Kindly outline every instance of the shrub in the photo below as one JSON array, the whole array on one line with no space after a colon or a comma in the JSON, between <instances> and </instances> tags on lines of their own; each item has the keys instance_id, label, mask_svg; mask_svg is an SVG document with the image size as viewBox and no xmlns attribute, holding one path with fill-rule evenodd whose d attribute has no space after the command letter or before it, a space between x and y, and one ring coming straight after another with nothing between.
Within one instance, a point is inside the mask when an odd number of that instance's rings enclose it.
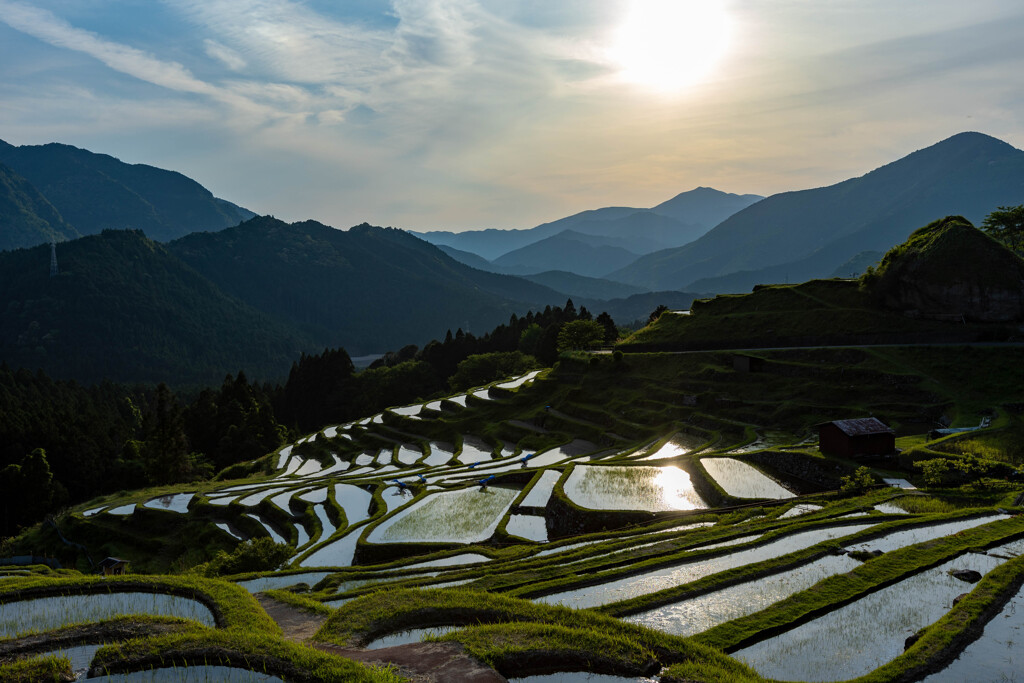
<instances>
[{"instance_id":1,"label":"shrub","mask_svg":"<svg viewBox=\"0 0 1024 683\"><path fill-rule=\"evenodd\" d=\"M286 544L275 543L271 538L263 538L251 539L238 545L231 553L220 551L208 564L205 570L207 576L231 575L249 572L275 570L292 555L292 549Z\"/></svg>"},{"instance_id":2,"label":"shrub","mask_svg":"<svg viewBox=\"0 0 1024 683\"><path fill-rule=\"evenodd\" d=\"M870 469L866 466L858 467L852 475L845 476L841 478L840 492L846 494L852 494L862 492L876 484L876 480Z\"/></svg>"}]
</instances>

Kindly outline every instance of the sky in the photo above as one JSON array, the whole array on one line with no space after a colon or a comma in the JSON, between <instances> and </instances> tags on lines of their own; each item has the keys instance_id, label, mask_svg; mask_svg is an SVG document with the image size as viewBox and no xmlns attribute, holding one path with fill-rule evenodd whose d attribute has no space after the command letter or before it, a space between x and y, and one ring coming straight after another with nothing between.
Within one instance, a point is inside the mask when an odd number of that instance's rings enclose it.
<instances>
[{"instance_id":1,"label":"sky","mask_svg":"<svg viewBox=\"0 0 1024 683\"><path fill-rule=\"evenodd\" d=\"M1024 3L1013 0L221 0L0 0L0 138L15 145L60 142L184 173L231 202L290 221L313 219L341 228L365 222L417 230L526 228L583 210L612 205L649 207L698 186L763 195L827 185L861 174L962 131L979 131L1024 148Z\"/></svg>"}]
</instances>

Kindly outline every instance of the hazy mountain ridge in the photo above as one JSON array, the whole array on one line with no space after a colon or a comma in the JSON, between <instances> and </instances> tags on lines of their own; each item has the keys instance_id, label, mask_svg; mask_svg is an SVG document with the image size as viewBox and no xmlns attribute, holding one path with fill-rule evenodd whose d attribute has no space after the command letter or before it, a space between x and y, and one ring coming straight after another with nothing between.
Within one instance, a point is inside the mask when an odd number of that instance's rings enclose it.
<instances>
[{"instance_id":1,"label":"hazy mountain ridge","mask_svg":"<svg viewBox=\"0 0 1024 683\"><path fill-rule=\"evenodd\" d=\"M477 254L488 260L494 260L506 253L521 248L569 229L585 234L617 237L631 241L638 253L647 252L692 241L736 211L762 199L757 195L737 195L702 187L680 194L652 208L608 207L584 211L525 230L503 230L489 229L456 233L444 231L414 233L433 244L442 244Z\"/></svg>"},{"instance_id":2,"label":"hazy mountain ridge","mask_svg":"<svg viewBox=\"0 0 1024 683\"><path fill-rule=\"evenodd\" d=\"M646 255L608 277L640 286L671 289L695 288L705 291L748 291L754 284L779 281L788 273L790 282L826 276L864 250L882 252L904 240L911 231L941 215L960 214L977 223L998 206L1024 203L1024 153L1001 141L979 133L962 133L860 176L828 187L777 194L739 211L699 239L682 247Z\"/></svg>"},{"instance_id":3,"label":"hazy mountain ridge","mask_svg":"<svg viewBox=\"0 0 1024 683\"><path fill-rule=\"evenodd\" d=\"M35 146L16 146L0 141L0 161L29 182L80 235L96 234L105 229L139 229L152 239L167 241L195 231L214 230L235 225L255 214L228 201L219 199L197 182L179 173L141 164L127 164L111 156L57 143ZM8 247L32 246L39 243L7 239Z\"/></svg>"},{"instance_id":4,"label":"hazy mountain ridge","mask_svg":"<svg viewBox=\"0 0 1024 683\"><path fill-rule=\"evenodd\" d=\"M523 275L559 269L589 277L599 277L634 261L639 255L621 247L601 242L609 238L590 236L570 230L565 230L557 234L503 255L491 263L492 267L508 273Z\"/></svg>"}]
</instances>

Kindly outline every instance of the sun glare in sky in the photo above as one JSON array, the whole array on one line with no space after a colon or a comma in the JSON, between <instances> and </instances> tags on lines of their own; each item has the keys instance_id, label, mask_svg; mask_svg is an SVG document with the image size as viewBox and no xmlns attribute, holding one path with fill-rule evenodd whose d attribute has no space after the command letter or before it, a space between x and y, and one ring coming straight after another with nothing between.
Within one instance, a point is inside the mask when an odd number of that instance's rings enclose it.
<instances>
[{"instance_id":1,"label":"sun glare in sky","mask_svg":"<svg viewBox=\"0 0 1024 683\"><path fill-rule=\"evenodd\" d=\"M626 81L666 92L677 91L700 82L708 77L729 47L731 23L723 2L719 0L632 0L622 23L616 31L609 55L619 69L620 77Z\"/></svg>"}]
</instances>

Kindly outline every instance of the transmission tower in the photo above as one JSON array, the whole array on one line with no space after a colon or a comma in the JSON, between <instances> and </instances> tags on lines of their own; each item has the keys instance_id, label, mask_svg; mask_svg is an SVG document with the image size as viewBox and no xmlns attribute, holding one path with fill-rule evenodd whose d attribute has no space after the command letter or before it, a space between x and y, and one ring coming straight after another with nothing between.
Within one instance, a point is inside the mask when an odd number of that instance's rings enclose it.
<instances>
[{"instance_id":1,"label":"transmission tower","mask_svg":"<svg viewBox=\"0 0 1024 683\"><path fill-rule=\"evenodd\" d=\"M51 245L50 268L50 277L54 277L58 275L59 271L55 247L55 241L51 239L50 247Z\"/></svg>"}]
</instances>

